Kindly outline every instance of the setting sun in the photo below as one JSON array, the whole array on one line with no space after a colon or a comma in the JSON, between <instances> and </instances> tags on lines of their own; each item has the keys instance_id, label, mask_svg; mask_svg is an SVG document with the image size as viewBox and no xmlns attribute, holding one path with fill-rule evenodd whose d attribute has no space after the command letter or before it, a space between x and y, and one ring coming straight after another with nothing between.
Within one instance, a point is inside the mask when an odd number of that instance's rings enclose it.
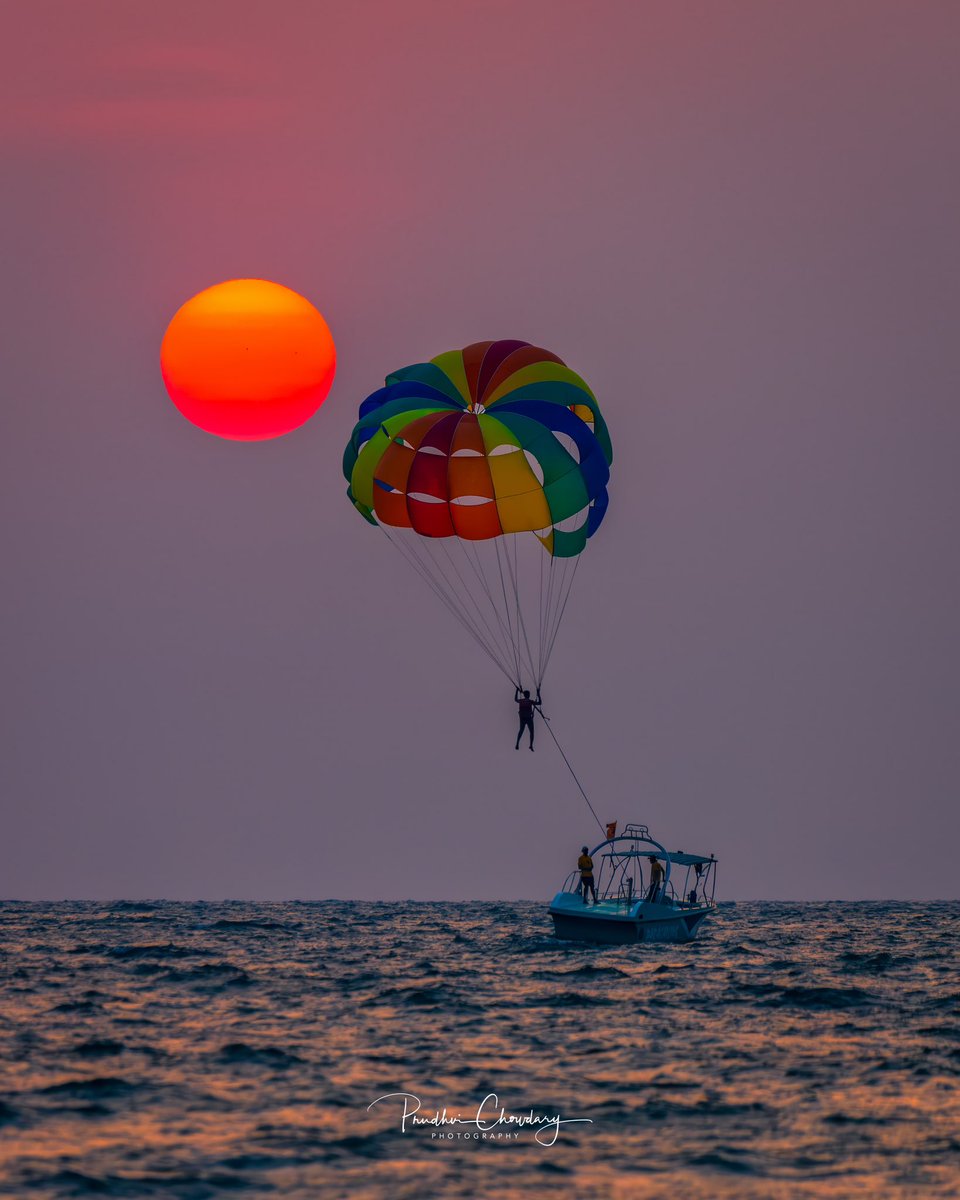
<instances>
[{"instance_id":1,"label":"setting sun","mask_svg":"<svg viewBox=\"0 0 960 1200\"><path fill-rule=\"evenodd\" d=\"M277 437L298 428L314 414L328 394L335 373L336 359L334 342L323 316L306 298L281 285L260 279L241 279L217 284L195 295L178 310L168 326L161 348L161 369L169 395L182 414L203 430L233 440L257 440Z\"/></svg>"}]
</instances>

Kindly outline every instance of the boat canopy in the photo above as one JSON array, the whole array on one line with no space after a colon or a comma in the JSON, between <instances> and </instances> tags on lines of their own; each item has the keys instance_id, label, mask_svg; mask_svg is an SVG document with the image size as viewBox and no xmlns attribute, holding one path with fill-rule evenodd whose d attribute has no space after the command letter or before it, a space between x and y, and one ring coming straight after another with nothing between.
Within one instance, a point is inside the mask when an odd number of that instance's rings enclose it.
<instances>
[{"instance_id":1,"label":"boat canopy","mask_svg":"<svg viewBox=\"0 0 960 1200\"><path fill-rule=\"evenodd\" d=\"M713 855L705 855L686 853L679 851L669 853L669 857L672 862L679 865L688 866L699 864L705 864L713 861Z\"/></svg>"},{"instance_id":2,"label":"boat canopy","mask_svg":"<svg viewBox=\"0 0 960 1200\"><path fill-rule=\"evenodd\" d=\"M713 861L713 856L685 853L681 851L673 852L663 852L652 847L627 853L632 856L644 858L655 857L662 859L666 859L675 864L683 866L690 866L699 864L704 865ZM623 852L613 851L618 854Z\"/></svg>"}]
</instances>

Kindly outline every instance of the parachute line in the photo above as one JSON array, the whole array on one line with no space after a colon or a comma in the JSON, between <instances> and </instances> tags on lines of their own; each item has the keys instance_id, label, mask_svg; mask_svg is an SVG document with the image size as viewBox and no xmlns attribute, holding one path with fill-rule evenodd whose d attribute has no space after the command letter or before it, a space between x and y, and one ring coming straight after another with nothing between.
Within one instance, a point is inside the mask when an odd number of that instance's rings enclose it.
<instances>
[{"instance_id":1,"label":"parachute line","mask_svg":"<svg viewBox=\"0 0 960 1200\"><path fill-rule=\"evenodd\" d=\"M518 571L516 559L516 535L514 535L514 561L511 565L509 546L505 548L508 575L512 586L515 602L515 610L518 633L518 650L519 648L519 638L521 634L526 652L527 666L536 684L540 687L541 681L530 648L520 604L520 592L518 580Z\"/></svg>"},{"instance_id":2,"label":"parachute line","mask_svg":"<svg viewBox=\"0 0 960 1200\"><path fill-rule=\"evenodd\" d=\"M440 548L444 553L462 586L464 595L468 596L484 626L487 630L493 643L497 645L499 651L509 662L510 656L509 642L505 643L498 640L503 637L502 622L499 622L501 630L495 631L491 627L479 605L472 590L464 579L444 540L440 544ZM492 605L494 617L500 618L495 605ZM471 562L465 551L464 556L467 562Z\"/></svg>"},{"instance_id":3,"label":"parachute line","mask_svg":"<svg viewBox=\"0 0 960 1200\"><path fill-rule=\"evenodd\" d=\"M510 672L504 666L496 652L477 630L473 624L462 612L412 548L403 544L399 538L394 539L381 524L380 527L389 541L414 569L443 603L457 620L474 639L485 653L510 682L514 682Z\"/></svg>"},{"instance_id":4,"label":"parachute line","mask_svg":"<svg viewBox=\"0 0 960 1200\"><path fill-rule=\"evenodd\" d=\"M544 674L551 656L556 639L567 605L572 588L581 560L579 556L575 561L573 568L569 575L569 581L563 594L563 600L552 633L543 667ZM564 562L569 563L570 559Z\"/></svg>"}]
</instances>

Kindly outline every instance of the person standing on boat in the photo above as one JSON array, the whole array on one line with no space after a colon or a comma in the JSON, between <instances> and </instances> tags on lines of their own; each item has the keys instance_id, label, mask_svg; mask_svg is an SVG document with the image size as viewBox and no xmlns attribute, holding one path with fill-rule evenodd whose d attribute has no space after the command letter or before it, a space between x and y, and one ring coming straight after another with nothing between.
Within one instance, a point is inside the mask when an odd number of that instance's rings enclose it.
<instances>
[{"instance_id":1,"label":"person standing on boat","mask_svg":"<svg viewBox=\"0 0 960 1200\"><path fill-rule=\"evenodd\" d=\"M594 904L598 902L593 873L593 861L588 852L588 847L584 845L578 861L578 868L580 872L580 888L584 904L588 903L587 895L588 891L592 892Z\"/></svg>"},{"instance_id":2,"label":"person standing on boat","mask_svg":"<svg viewBox=\"0 0 960 1200\"><path fill-rule=\"evenodd\" d=\"M534 712L542 703L538 687L536 701L530 699L530 690L524 690L521 697L521 690L518 685L515 689L515 701L519 707L519 713L520 725L515 746L515 749L519 749L519 745L525 729L529 729L529 750L534 751Z\"/></svg>"},{"instance_id":3,"label":"person standing on boat","mask_svg":"<svg viewBox=\"0 0 960 1200\"><path fill-rule=\"evenodd\" d=\"M655 902L662 882L664 877L664 873L663 869L655 855L649 855L651 882L645 897L646 902Z\"/></svg>"}]
</instances>

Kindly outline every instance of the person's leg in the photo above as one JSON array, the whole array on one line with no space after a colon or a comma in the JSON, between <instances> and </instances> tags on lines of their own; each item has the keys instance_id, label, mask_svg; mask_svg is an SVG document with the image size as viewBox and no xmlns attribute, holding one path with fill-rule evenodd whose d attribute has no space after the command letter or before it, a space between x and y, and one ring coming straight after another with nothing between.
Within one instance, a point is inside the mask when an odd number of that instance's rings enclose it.
<instances>
[{"instance_id":1,"label":"person's leg","mask_svg":"<svg viewBox=\"0 0 960 1200\"><path fill-rule=\"evenodd\" d=\"M515 747L518 751L520 742L524 729L524 723L522 719L521 719L517 737Z\"/></svg>"},{"instance_id":2,"label":"person's leg","mask_svg":"<svg viewBox=\"0 0 960 1200\"><path fill-rule=\"evenodd\" d=\"M532 717L529 722L529 749L532 751L534 748L533 744L534 740L534 722Z\"/></svg>"}]
</instances>

